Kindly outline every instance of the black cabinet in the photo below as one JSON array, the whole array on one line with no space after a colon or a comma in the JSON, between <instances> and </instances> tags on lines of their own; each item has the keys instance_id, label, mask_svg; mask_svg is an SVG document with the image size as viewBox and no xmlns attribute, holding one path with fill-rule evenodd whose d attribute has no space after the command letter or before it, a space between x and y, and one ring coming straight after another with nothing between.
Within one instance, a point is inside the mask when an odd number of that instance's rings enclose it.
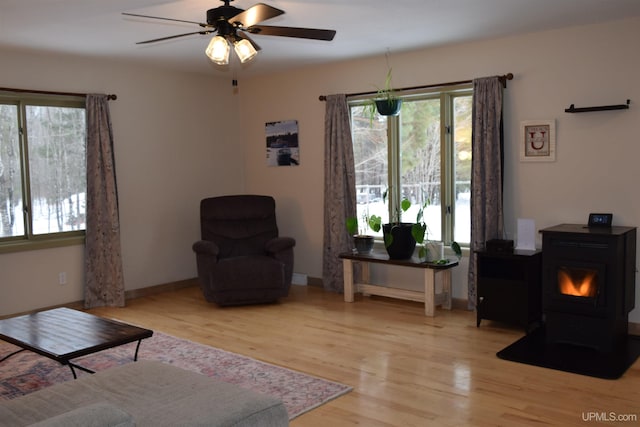
<instances>
[{"instance_id":1,"label":"black cabinet","mask_svg":"<svg viewBox=\"0 0 640 427\"><path fill-rule=\"evenodd\" d=\"M540 323L542 316L541 304L542 298L541 285L542 251L526 251L516 250L512 253L491 252L483 251L476 252L477 258L477 327L482 319L493 320L520 325L528 332L535 326Z\"/></svg>"}]
</instances>

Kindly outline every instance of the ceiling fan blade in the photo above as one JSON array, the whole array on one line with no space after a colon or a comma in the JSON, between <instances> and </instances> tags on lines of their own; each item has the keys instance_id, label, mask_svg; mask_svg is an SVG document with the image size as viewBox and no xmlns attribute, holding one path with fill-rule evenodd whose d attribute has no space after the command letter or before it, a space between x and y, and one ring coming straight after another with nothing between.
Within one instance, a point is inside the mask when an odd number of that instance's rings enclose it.
<instances>
[{"instance_id":1,"label":"ceiling fan blade","mask_svg":"<svg viewBox=\"0 0 640 427\"><path fill-rule=\"evenodd\" d=\"M240 23L244 28L250 27L258 23L275 17L285 13L284 11L262 3L259 3L243 11L229 19L229 23Z\"/></svg>"},{"instance_id":2,"label":"ceiling fan blade","mask_svg":"<svg viewBox=\"0 0 640 427\"><path fill-rule=\"evenodd\" d=\"M177 38L191 35L198 34L204 35L209 34L215 32L214 30L208 30L206 31L200 31L181 34L170 36L139 42L135 43L138 44L148 44Z\"/></svg>"},{"instance_id":3,"label":"ceiling fan blade","mask_svg":"<svg viewBox=\"0 0 640 427\"><path fill-rule=\"evenodd\" d=\"M236 34L238 38L244 39L248 40L256 51L260 51L261 49L261 47L256 43L255 43L253 39L252 39L246 34L242 32L237 32Z\"/></svg>"},{"instance_id":4,"label":"ceiling fan blade","mask_svg":"<svg viewBox=\"0 0 640 427\"><path fill-rule=\"evenodd\" d=\"M209 25L205 23L203 23L192 21L169 18L145 15L129 13L124 12L121 14L128 16L146 18L164 20L177 22L181 22L195 24L200 26L204 28L209 27Z\"/></svg>"},{"instance_id":5,"label":"ceiling fan blade","mask_svg":"<svg viewBox=\"0 0 640 427\"><path fill-rule=\"evenodd\" d=\"M253 34L260 35L281 36L299 38L322 40L329 41L333 40L336 33L336 30L317 29L293 27L272 26L254 25L245 30Z\"/></svg>"}]
</instances>

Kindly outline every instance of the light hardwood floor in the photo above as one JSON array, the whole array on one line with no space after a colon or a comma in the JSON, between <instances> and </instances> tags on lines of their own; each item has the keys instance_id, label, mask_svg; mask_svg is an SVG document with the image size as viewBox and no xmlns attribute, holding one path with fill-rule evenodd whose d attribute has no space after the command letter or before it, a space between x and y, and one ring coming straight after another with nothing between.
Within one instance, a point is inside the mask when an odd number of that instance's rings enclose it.
<instances>
[{"instance_id":1,"label":"light hardwood floor","mask_svg":"<svg viewBox=\"0 0 640 427\"><path fill-rule=\"evenodd\" d=\"M474 312L437 309L435 318L426 318L422 304L376 297L356 296L356 303L345 303L340 294L328 293L317 287L293 286L289 297L274 305L221 308L205 302L197 286L129 300L127 307L91 309L91 313L128 322L353 386L353 391L293 420L291 426L533 426L640 425L640 361L636 362L620 380L604 380L499 360L495 353L524 335L520 330L486 320L476 329ZM607 421L613 415L623 415L636 420L618 423Z\"/></svg>"}]
</instances>

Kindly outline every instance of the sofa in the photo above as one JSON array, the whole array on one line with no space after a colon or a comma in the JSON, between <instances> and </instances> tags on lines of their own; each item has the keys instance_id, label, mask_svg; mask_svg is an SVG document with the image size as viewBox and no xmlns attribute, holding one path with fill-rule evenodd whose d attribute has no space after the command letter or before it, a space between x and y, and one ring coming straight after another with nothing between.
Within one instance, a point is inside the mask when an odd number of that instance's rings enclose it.
<instances>
[{"instance_id":1,"label":"sofa","mask_svg":"<svg viewBox=\"0 0 640 427\"><path fill-rule=\"evenodd\" d=\"M52 386L12 400L0 402L0 426L35 426L39 427L144 426L232 426L236 427L275 426L288 426L288 415L283 403L277 398L264 395L166 364L153 361L138 361Z\"/></svg>"}]
</instances>

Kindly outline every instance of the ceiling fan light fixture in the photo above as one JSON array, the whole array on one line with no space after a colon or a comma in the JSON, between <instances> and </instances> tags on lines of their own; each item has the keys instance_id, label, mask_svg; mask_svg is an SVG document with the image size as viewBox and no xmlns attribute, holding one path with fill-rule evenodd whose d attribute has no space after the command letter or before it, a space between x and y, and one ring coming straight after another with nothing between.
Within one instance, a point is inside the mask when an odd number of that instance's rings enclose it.
<instances>
[{"instance_id":1,"label":"ceiling fan light fixture","mask_svg":"<svg viewBox=\"0 0 640 427\"><path fill-rule=\"evenodd\" d=\"M221 36L214 36L211 40L208 46L205 51L205 54L215 63L219 65L227 65L229 62L229 58L230 48L229 44L225 38Z\"/></svg>"},{"instance_id":2,"label":"ceiling fan light fixture","mask_svg":"<svg viewBox=\"0 0 640 427\"><path fill-rule=\"evenodd\" d=\"M200 22L122 12L122 15L176 22L180 22L199 25L200 29L196 31L143 41L135 44L146 44L169 40L198 34L205 35L216 33L217 35L211 39L205 51L208 58L217 65L229 65L231 44L242 64L252 60L261 48L245 33L264 35L331 41L337 33L333 30L329 30L310 28L261 25L261 22L282 15L284 11L262 3L258 3L245 10L230 6L230 2L235 0L221 0L225 5L207 10L206 17L206 22Z\"/></svg>"},{"instance_id":3,"label":"ceiling fan light fixture","mask_svg":"<svg viewBox=\"0 0 640 427\"><path fill-rule=\"evenodd\" d=\"M234 49L242 64L243 63L247 62L252 59L257 55L257 51L250 42L246 39L242 39L234 43Z\"/></svg>"}]
</instances>

